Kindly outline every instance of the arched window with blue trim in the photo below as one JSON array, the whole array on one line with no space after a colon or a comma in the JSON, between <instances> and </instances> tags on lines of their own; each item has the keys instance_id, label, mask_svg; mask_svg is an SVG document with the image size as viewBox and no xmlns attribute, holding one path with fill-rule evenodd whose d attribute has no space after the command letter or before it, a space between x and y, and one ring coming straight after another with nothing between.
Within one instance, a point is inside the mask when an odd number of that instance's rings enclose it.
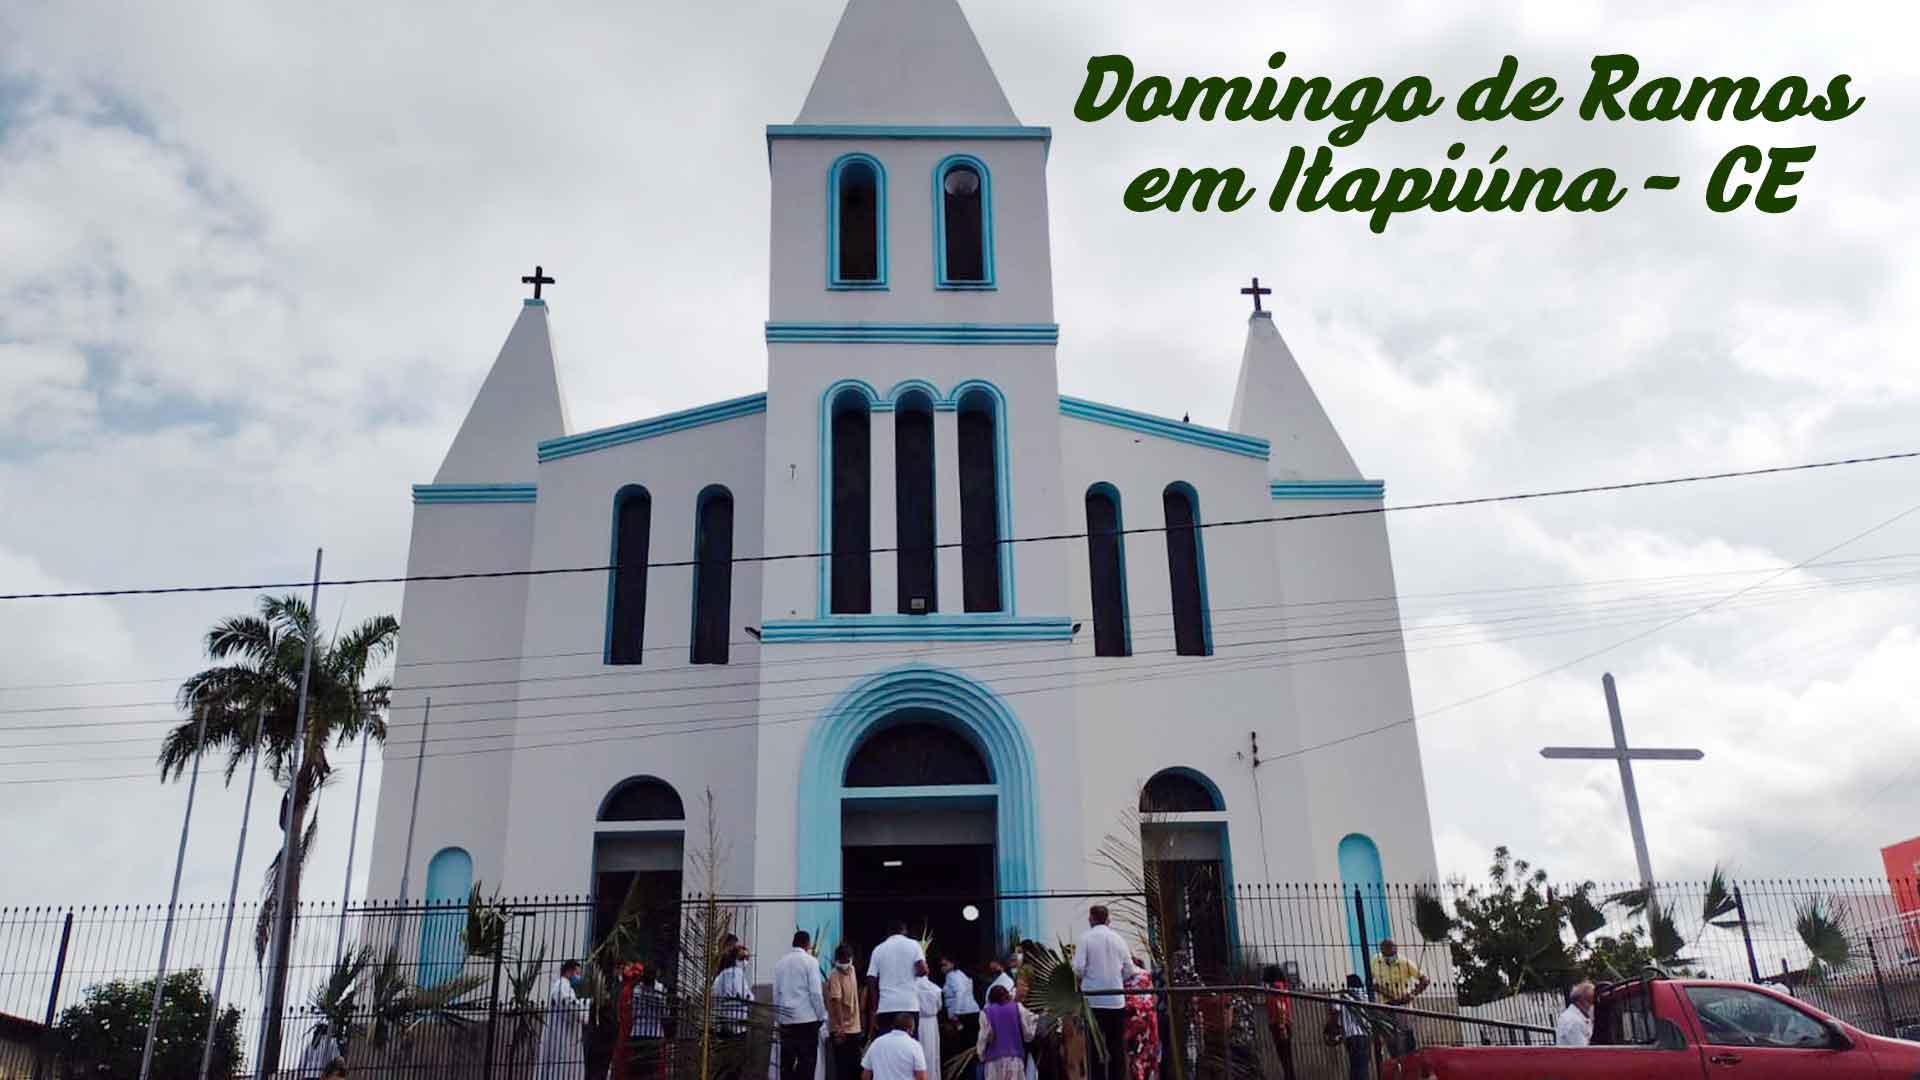
<instances>
[{"instance_id":1,"label":"arched window with blue trim","mask_svg":"<svg viewBox=\"0 0 1920 1080\"><path fill-rule=\"evenodd\" d=\"M1200 656L1210 655L1212 651L1206 590L1204 554L1197 493L1188 483L1176 482L1163 489L1163 503L1176 651L1177 655Z\"/></svg>"},{"instance_id":2,"label":"arched window with blue trim","mask_svg":"<svg viewBox=\"0 0 1920 1080\"><path fill-rule=\"evenodd\" d=\"M473 885L473 862L469 852L457 846L440 849L429 861L426 879L425 906L427 910L422 920L420 954L416 981L423 986L433 986L460 974L464 968L465 952L462 936L466 918L466 904Z\"/></svg>"},{"instance_id":3,"label":"arched window with blue trim","mask_svg":"<svg viewBox=\"0 0 1920 1080\"><path fill-rule=\"evenodd\" d=\"M992 288L994 281L991 176L984 162L969 155L954 155L941 160L934 172L936 263L937 285L942 288Z\"/></svg>"},{"instance_id":4,"label":"arched window with blue trim","mask_svg":"<svg viewBox=\"0 0 1920 1080\"><path fill-rule=\"evenodd\" d=\"M937 611L935 456L933 402L927 391L912 389L899 397L895 405L896 502L898 611L903 614L925 614Z\"/></svg>"},{"instance_id":5,"label":"arched window with blue trim","mask_svg":"<svg viewBox=\"0 0 1920 1080\"><path fill-rule=\"evenodd\" d=\"M880 289L886 287L887 269L885 170L878 160L866 154L849 154L835 160L828 177L829 286L838 289Z\"/></svg>"},{"instance_id":6,"label":"arched window with blue trim","mask_svg":"<svg viewBox=\"0 0 1920 1080\"><path fill-rule=\"evenodd\" d=\"M1175 766L1157 772L1140 789L1142 859L1154 866L1165 914L1171 917L1170 951L1185 958L1203 977L1222 977L1232 965L1236 934L1230 847L1224 800L1217 785L1206 775L1191 767Z\"/></svg>"},{"instance_id":7,"label":"arched window with blue trim","mask_svg":"<svg viewBox=\"0 0 1920 1080\"><path fill-rule=\"evenodd\" d=\"M1000 512L1000 418L997 397L987 389L977 387L962 394L957 403L958 462L960 498L963 609L967 612L994 612L1003 610L1001 559L1002 522Z\"/></svg>"},{"instance_id":8,"label":"arched window with blue trim","mask_svg":"<svg viewBox=\"0 0 1920 1080\"><path fill-rule=\"evenodd\" d=\"M615 497L613 546L606 660L612 664L638 664L642 662L647 594L651 515L651 495L644 486L633 484L622 487Z\"/></svg>"},{"instance_id":9,"label":"arched window with blue trim","mask_svg":"<svg viewBox=\"0 0 1920 1080\"><path fill-rule=\"evenodd\" d=\"M871 591L870 400L859 388L849 387L836 394L831 403L830 600L831 613L871 613Z\"/></svg>"},{"instance_id":10,"label":"arched window with blue trim","mask_svg":"<svg viewBox=\"0 0 1920 1080\"><path fill-rule=\"evenodd\" d=\"M734 520L734 503L730 491L722 485L710 485L697 497L694 551L694 575L690 661L694 664L726 664L728 660Z\"/></svg>"},{"instance_id":11,"label":"arched window with blue trim","mask_svg":"<svg viewBox=\"0 0 1920 1080\"><path fill-rule=\"evenodd\" d=\"M1090 486L1085 497L1091 597L1096 656L1127 656L1131 653L1124 551L1124 533L1119 492L1110 484L1102 482Z\"/></svg>"},{"instance_id":12,"label":"arched window with blue trim","mask_svg":"<svg viewBox=\"0 0 1920 1080\"><path fill-rule=\"evenodd\" d=\"M1369 836L1353 832L1341 840L1338 849L1338 862L1349 933L1350 952L1354 973L1367 977L1369 959L1367 949L1376 949L1381 940L1392 935L1385 895L1382 863L1376 844ZM1360 920L1363 911L1365 916L1364 929Z\"/></svg>"}]
</instances>

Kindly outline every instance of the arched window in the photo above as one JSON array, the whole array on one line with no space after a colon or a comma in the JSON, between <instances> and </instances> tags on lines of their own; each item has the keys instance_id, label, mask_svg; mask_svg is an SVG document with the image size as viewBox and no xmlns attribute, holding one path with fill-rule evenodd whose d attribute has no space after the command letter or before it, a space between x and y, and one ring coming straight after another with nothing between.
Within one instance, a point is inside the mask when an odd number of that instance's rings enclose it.
<instances>
[{"instance_id":1,"label":"arched window","mask_svg":"<svg viewBox=\"0 0 1920 1080\"><path fill-rule=\"evenodd\" d=\"M607 661L612 664L637 664L642 662L646 607L651 515L651 496L645 488L636 484L621 488L615 499L613 555L610 586L611 598L607 651Z\"/></svg>"},{"instance_id":2,"label":"arched window","mask_svg":"<svg viewBox=\"0 0 1920 1080\"><path fill-rule=\"evenodd\" d=\"M461 938L466 919L466 905L473 883L473 862L469 853L457 846L440 849L429 861L426 880L425 905L428 910L422 919L420 951L416 981L423 986L433 986L461 973L464 967L465 951Z\"/></svg>"},{"instance_id":3,"label":"arched window","mask_svg":"<svg viewBox=\"0 0 1920 1080\"><path fill-rule=\"evenodd\" d=\"M908 718L879 729L863 741L850 758L844 777L845 787L878 787L992 784L991 772L973 743L946 723L932 719Z\"/></svg>"},{"instance_id":4,"label":"arched window","mask_svg":"<svg viewBox=\"0 0 1920 1080\"><path fill-rule=\"evenodd\" d=\"M1152 777L1142 789L1139 808L1142 813L1166 814L1196 812L1219 812L1225 809L1223 800L1211 781L1189 769L1173 768L1163 770Z\"/></svg>"},{"instance_id":5,"label":"arched window","mask_svg":"<svg viewBox=\"0 0 1920 1080\"><path fill-rule=\"evenodd\" d=\"M1123 530L1119 494L1111 484L1099 483L1088 488L1085 498L1095 653L1099 656L1130 656L1130 635L1128 622Z\"/></svg>"},{"instance_id":6,"label":"arched window","mask_svg":"<svg viewBox=\"0 0 1920 1080\"><path fill-rule=\"evenodd\" d=\"M935 473L933 411L931 398L923 391L914 390L901 397L895 405L895 428L898 612L905 614L923 614L937 611Z\"/></svg>"},{"instance_id":7,"label":"arched window","mask_svg":"<svg viewBox=\"0 0 1920 1080\"><path fill-rule=\"evenodd\" d=\"M684 804L674 788L663 780L649 776L636 776L623 781L612 789L602 802L596 820L602 822L657 821L680 821L685 819Z\"/></svg>"},{"instance_id":8,"label":"arched window","mask_svg":"<svg viewBox=\"0 0 1920 1080\"><path fill-rule=\"evenodd\" d=\"M733 544L734 504L730 492L724 486L714 485L703 490L696 501L695 556L690 662L694 664L724 664L728 662Z\"/></svg>"},{"instance_id":9,"label":"arched window","mask_svg":"<svg viewBox=\"0 0 1920 1080\"><path fill-rule=\"evenodd\" d=\"M1174 952L1183 954L1204 977L1222 976L1233 959L1234 910L1228 823L1215 817L1198 818L1194 815L1216 815L1226 808L1216 785L1201 773L1187 767L1173 767L1153 775L1140 792L1142 858L1154 865L1165 910L1172 920L1167 933Z\"/></svg>"},{"instance_id":10,"label":"arched window","mask_svg":"<svg viewBox=\"0 0 1920 1080\"><path fill-rule=\"evenodd\" d=\"M1199 526L1200 522L1197 496L1192 487L1182 482L1177 482L1164 489L1163 498L1176 653L1180 655L1201 656L1212 654L1205 582L1204 555Z\"/></svg>"},{"instance_id":11,"label":"arched window","mask_svg":"<svg viewBox=\"0 0 1920 1080\"><path fill-rule=\"evenodd\" d=\"M835 161L829 176L829 285L836 289L876 289L886 287L885 171L877 160L865 154L849 154Z\"/></svg>"},{"instance_id":12,"label":"arched window","mask_svg":"<svg viewBox=\"0 0 1920 1080\"><path fill-rule=\"evenodd\" d=\"M1385 897L1382 862L1376 844L1366 834L1354 833L1344 837L1338 845L1338 865L1345 895L1343 906L1347 913L1350 950L1354 971L1367 971L1367 951L1392 934ZM1364 928L1359 921L1363 910L1366 922ZM1361 903L1356 908L1356 895Z\"/></svg>"},{"instance_id":13,"label":"arched window","mask_svg":"<svg viewBox=\"0 0 1920 1080\"><path fill-rule=\"evenodd\" d=\"M685 807L674 787L655 777L642 775L625 779L610 790L599 807L594 842L593 915L590 941L601 943L626 914L632 953L672 971L678 948L678 919L682 888Z\"/></svg>"},{"instance_id":14,"label":"arched window","mask_svg":"<svg viewBox=\"0 0 1920 1080\"><path fill-rule=\"evenodd\" d=\"M868 399L859 389L848 387L833 398L831 409L831 512L830 611L834 613L869 613L871 609L870 581L871 577L870 419Z\"/></svg>"},{"instance_id":15,"label":"arched window","mask_svg":"<svg viewBox=\"0 0 1920 1080\"><path fill-rule=\"evenodd\" d=\"M961 396L957 408L963 599L965 612L1002 611L1001 544L998 411L995 396L984 389L974 389Z\"/></svg>"},{"instance_id":16,"label":"arched window","mask_svg":"<svg viewBox=\"0 0 1920 1080\"><path fill-rule=\"evenodd\" d=\"M990 175L984 163L971 156L957 155L944 159L935 169L937 285L942 288L992 288L994 280Z\"/></svg>"}]
</instances>

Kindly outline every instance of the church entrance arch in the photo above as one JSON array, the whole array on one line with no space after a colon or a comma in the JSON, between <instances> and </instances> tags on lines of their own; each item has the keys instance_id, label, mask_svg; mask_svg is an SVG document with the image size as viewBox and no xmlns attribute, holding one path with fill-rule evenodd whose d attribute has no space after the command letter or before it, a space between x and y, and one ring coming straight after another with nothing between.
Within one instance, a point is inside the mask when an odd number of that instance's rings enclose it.
<instances>
[{"instance_id":1,"label":"church entrance arch","mask_svg":"<svg viewBox=\"0 0 1920 1080\"><path fill-rule=\"evenodd\" d=\"M798 811L797 884L802 901L797 924L818 932L826 948L847 940L863 958L893 919L905 919L912 933L932 932L935 950L970 966L983 962L1014 931L1037 932L1039 869L1033 753L1021 724L1001 700L982 684L954 671L915 665L868 676L844 693L817 722L803 757Z\"/></svg>"}]
</instances>

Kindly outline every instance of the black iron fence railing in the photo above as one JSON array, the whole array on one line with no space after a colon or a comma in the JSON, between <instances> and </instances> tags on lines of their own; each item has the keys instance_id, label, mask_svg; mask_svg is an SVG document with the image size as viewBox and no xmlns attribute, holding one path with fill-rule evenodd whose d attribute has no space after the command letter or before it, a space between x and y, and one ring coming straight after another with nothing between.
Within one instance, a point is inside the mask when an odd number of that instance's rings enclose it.
<instances>
[{"instance_id":1,"label":"black iron fence railing","mask_svg":"<svg viewBox=\"0 0 1920 1080\"><path fill-rule=\"evenodd\" d=\"M1869 1032L1912 1035L1920 1028L1920 891L1913 882L1871 878L1661 883L1647 898L1633 885L1544 886L1505 898L1463 885L1270 884L1209 891L1186 882L1176 905L1150 903L1138 893L1052 893L1036 898L1058 926L1022 931L1045 945L1075 939L1083 906L1107 899L1157 973L1146 991L1162 1027L1179 1026L1192 1077L1276 1060L1282 1023L1297 1076L1344 1076L1346 1049L1327 1040L1327 1019L1352 975L1375 1004L1418 988L1394 1015L1423 1043L1505 1043L1547 1040L1568 986L1580 979L1632 978L1648 963L1707 978L1765 982ZM592 897L498 898L479 907L305 903L295 915L279 1060L282 1076L299 1076L300 1063L343 1050L356 1078L535 1077L543 1053L584 1059L589 1076L603 1076L618 1053L632 1074L671 1080L723 1071L763 1077L774 1050L767 981L790 936L795 897L691 898L632 922L648 929L611 941ZM168 911L164 905L0 907L0 1079L137 1074L139 1038L125 1066L126 1030L143 1027ZM198 1077L209 1024L215 1033L212 1077L255 1077L266 985L259 904L177 906L156 1076ZM740 979L757 997L739 1016L710 997L722 935L734 935L754 951ZM576 1039L559 1037L566 1012L552 1003L562 961L586 958ZM1425 986L1377 966L1383 938L1419 971ZM1551 935L1558 948L1503 951L1520 929ZM638 1014L613 991L623 981L648 989ZM649 968L638 984L624 968L638 958ZM1272 968L1284 975L1286 994L1272 994Z\"/></svg>"}]
</instances>

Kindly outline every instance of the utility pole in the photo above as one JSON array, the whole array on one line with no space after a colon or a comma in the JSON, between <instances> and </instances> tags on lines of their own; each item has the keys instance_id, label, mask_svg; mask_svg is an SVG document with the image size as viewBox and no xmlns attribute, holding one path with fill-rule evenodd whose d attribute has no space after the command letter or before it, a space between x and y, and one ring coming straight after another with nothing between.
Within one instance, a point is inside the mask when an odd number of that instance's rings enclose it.
<instances>
[{"instance_id":1,"label":"utility pole","mask_svg":"<svg viewBox=\"0 0 1920 1080\"><path fill-rule=\"evenodd\" d=\"M160 956L142 1056L140 1080L150 1079L173 929L201 762L204 753L207 722L207 707L203 704L197 710L196 741L187 802L178 846L170 896L163 932Z\"/></svg>"},{"instance_id":2,"label":"utility pole","mask_svg":"<svg viewBox=\"0 0 1920 1080\"><path fill-rule=\"evenodd\" d=\"M1689 748L1673 749L1630 748L1626 738L1613 675L1606 673L1602 680L1613 736L1613 746L1596 748L1546 747L1540 751L1542 757L1550 759L1613 760L1617 762L1623 791L1625 805L1642 885L1651 911L1654 901L1654 882L1632 765L1633 760L1697 761L1705 757L1702 750Z\"/></svg>"},{"instance_id":3,"label":"utility pole","mask_svg":"<svg viewBox=\"0 0 1920 1080\"><path fill-rule=\"evenodd\" d=\"M212 1005L198 1080L208 1080L213 1055L233 926L238 886L242 869L258 770L260 740L268 706L264 695L256 715L247 788L228 899L224 917L220 955L211 1000Z\"/></svg>"},{"instance_id":4,"label":"utility pole","mask_svg":"<svg viewBox=\"0 0 1920 1080\"><path fill-rule=\"evenodd\" d=\"M257 1072L264 1076L272 1074L278 1067L282 1014L293 914L288 907L295 868L295 850L302 823L297 812L303 808L299 795L306 737L309 689L318 613L318 600L324 549L316 549L313 579L294 736L290 760L287 811L283 825L283 841L276 895L268 974L260 1038L255 1058Z\"/></svg>"}]
</instances>

